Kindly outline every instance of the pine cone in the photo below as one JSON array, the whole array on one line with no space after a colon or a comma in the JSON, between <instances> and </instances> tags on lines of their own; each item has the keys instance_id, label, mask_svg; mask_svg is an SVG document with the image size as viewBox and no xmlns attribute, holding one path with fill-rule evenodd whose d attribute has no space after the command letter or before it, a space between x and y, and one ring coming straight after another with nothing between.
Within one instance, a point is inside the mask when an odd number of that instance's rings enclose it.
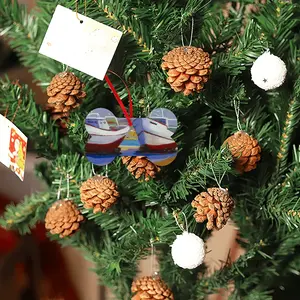
<instances>
[{"instance_id":1,"label":"pine cone","mask_svg":"<svg viewBox=\"0 0 300 300\"><path fill-rule=\"evenodd\" d=\"M204 85L208 80L211 72L210 67L212 63L208 53L204 51L200 48L190 46L188 47L179 47L172 50L166 54L163 58L162 69L168 71L168 77L167 81L175 92L182 92L186 96L192 94L194 91L199 92L203 89Z\"/></svg>"},{"instance_id":2,"label":"pine cone","mask_svg":"<svg viewBox=\"0 0 300 300\"><path fill-rule=\"evenodd\" d=\"M197 222L201 223L207 220L207 229L211 230L214 228L218 230L222 228L227 222L229 218L234 206L234 202L227 191L219 188L208 188L207 192L203 192L197 195L192 202L192 207L196 208L197 212L193 215Z\"/></svg>"},{"instance_id":3,"label":"pine cone","mask_svg":"<svg viewBox=\"0 0 300 300\"><path fill-rule=\"evenodd\" d=\"M57 120L61 127L66 128L66 122L70 114L70 110L77 108L81 104L83 99L87 94L82 90L85 86L73 73L67 72L63 72L58 74L53 77L50 84L47 89L47 95L49 96L48 103L46 108L51 112L53 120Z\"/></svg>"},{"instance_id":4,"label":"pine cone","mask_svg":"<svg viewBox=\"0 0 300 300\"><path fill-rule=\"evenodd\" d=\"M108 178L103 176L94 176L83 183L80 189L81 198L82 204L83 202L85 208L90 209L88 208L93 208L94 213L98 213L100 211L104 213L114 204L119 196L115 182Z\"/></svg>"},{"instance_id":5,"label":"pine cone","mask_svg":"<svg viewBox=\"0 0 300 300\"><path fill-rule=\"evenodd\" d=\"M123 164L125 164L129 172L131 172L133 176L137 179L138 179L143 175L144 175L145 181L149 181L151 177L155 179L156 173L160 172L160 168L147 159L146 157L142 156L132 156L134 157L128 156L123 156L122 159Z\"/></svg>"},{"instance_id":6,"label":"pine cone","mask_svg":"<svg viewBox=\"0 0 300 300\"><path fill-rule=\"evenodd\" d=\"M49 209L46 215L45 221L45 225L46 229L50 231L52 235L53 234L58 234L62 238L71 235L79 229L80 224L84 219L81 213L77 208L73 201L69 200L59 200L52 205Z\"/></svg>"},{"instance_id":7,"label":"pine cone","mask_svg":"<svg viewBox=\"0 0 300 300\"><path fill-rule=\"evenodd\" d=\"M165 282L164 282L158 277L153 278L153 277L146 276L141 278L134 281L133 281L132 285L131 290L134 295L131 300L139 300L143 299L154 300L158 299L167 300L174 300L174 297L172 292L168 287Z\"/></svg>"},{"instance_id":8,"label":"pine cone","mask_svg":"<svg viewBox=\"0 0 300 300\"><path fill-rule=\"evenodd\" d=\"M250 136L246 132L240 131L234 134L226 139L223 145L225 146L227 145L235 161L235 165L237 170L241 173L250 171L256 168L258 162L260 161L261 157L260 152L261 154L261 148L258 143L256 139Z\"/></svg>"}]
</instances>

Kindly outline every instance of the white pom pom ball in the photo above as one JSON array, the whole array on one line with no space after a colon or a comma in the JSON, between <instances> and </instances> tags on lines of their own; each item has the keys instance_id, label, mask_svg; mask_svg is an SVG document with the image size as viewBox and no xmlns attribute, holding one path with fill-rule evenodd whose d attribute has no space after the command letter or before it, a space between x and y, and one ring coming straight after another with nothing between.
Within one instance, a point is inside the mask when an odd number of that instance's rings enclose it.
<instances>
[{"instance_id":1,"label":"white pom pom ball","mask_svg":"<svg viewBox=\"0 0 300 300\"><path fill-rule=\"evenodd\" d=\"M274 55L267 51L256 59L252 66L251 70L252 80L257 86L265 90L269 90L274 89L282 85L284 81L286 76L287 70L285 63L278 57Z\"/></svg>"},{"instance_id":2,"label":"white pom pom ball","mask_svg":"<svg viewBox=\"0 0 300 300\"><path fill-rule=\"evenodd\" d=\"M185 231L182 235L178 235L176 239L172 245L172 256L175 264L182 268L187 269L193 269L197 267L202 264L205 256L205 245L202 239L193 233L189 233Z\"/></svg>"}]
</instances>

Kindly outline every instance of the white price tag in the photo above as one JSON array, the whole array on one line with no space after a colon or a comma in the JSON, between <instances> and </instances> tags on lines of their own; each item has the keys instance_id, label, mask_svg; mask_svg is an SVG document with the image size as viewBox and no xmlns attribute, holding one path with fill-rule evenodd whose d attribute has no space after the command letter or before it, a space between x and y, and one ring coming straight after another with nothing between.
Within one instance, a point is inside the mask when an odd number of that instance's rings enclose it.
<instances>
[{"instance_id":1,"label":"white price tag","mask_svg":"<svg viewBox=\"0 0 300 300\"><path fill-rule=\"evenodd\" d=\"M6 118L0 114L0 162L4 164L8 168L10 168L23 182L24 178L25 166L26 157L27 141L27 137L10 121Z\"/></svg>"},{"instance_id":2,"label":"white price tag","mask_svg":"<svg viewBox=\"0 0 300 300\"><path fill-rule=\"evenodd\" d=\"M40 53L78 70L98 79L103 80L121 38L122 32L80 14L76 18L77 13L58 4L53 15L39 52Z\"/></svg>"}]
</instances>

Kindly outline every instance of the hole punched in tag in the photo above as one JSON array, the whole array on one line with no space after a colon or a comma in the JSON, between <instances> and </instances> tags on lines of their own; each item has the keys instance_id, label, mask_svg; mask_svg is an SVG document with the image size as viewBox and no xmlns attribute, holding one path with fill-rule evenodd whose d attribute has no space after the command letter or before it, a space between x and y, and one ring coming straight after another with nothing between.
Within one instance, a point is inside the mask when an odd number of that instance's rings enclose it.
<instances>
[{"instance_id":1,"label":"hole punched in tag","mask_svg":"<svg viewBox=\"0 0 300 300\"><path fill-rule=\"evenodd\" d=\"M76 18L79 20L80 24L83 24L84 21L79 18L78 13L79 0L76 0ZM84 11L85 9L84 13L86 17L87 7L87 2L88 1L84 0Z\"/></svg>"}]
</instances>

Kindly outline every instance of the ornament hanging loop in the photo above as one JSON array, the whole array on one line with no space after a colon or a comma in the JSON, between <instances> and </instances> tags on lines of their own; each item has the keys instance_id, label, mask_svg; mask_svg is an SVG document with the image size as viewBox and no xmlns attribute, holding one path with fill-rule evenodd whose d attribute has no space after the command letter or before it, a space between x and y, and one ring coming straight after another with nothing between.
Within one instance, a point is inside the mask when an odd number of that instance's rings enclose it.
<instances>
[{"instance_id":1,"label":"ornament hanging loop","mask_svg":"<svg viewBox=\"0 0 300 300\"><path fill-rule=\"evenodd\" d=\"M59 186L57 192L57 200L60 200L61 190L62 180L62 176L60 177Z\"/></svg>"},{"instance_id":2,"label":"ornament hanging loop","mask_svg":"<svg viewBox=\"0 0 300 300\"><path fill-rule=\"evenodd\" d=\"M210 167L214 177L215 181L219 188L220 189L224 191L226 190L220 186L222 185L221 184L224 177L226 173L226 171L224 171L220 179L218 180L216 175L214 171L212 163L210 163Z\"/></svg>"},{"instance_id":3,"label":"ornament hanging loop","mask_svg":"<svg viewBox=\"0 0 300 300\"><path fill-rule=\"evenodd\" d=\"M67 73L69 69L69 66L67 65L63 65L63 73Z\"/></svg>"},{"instance_id":4,"label":"ornament hanging loop","mask_svg":"<svg viewBox=\"0 0 300 300\"><path fill-rule=\"evenodd\" d=\"M237 127L238 131L242 131L242 129L240 121L240 116L241 112L240 107L240 103L239 99L238 101L235 99L234 98L233 105L234 103L234 108L237 121Z\"/></svg>"},{"instance_id":5,"label":"ornament hanging loop","mask_svg":"<svg viewBox=\"0 0 300 300\"><path fill-rule=\"evenodd\" d=\"M155 273L154 270L154 239L151 238L150 242L151 248L151 276L153 276L153 277L157 275L156 271Z\"/></svg>"},{"instance_id":6,"label":"ornament hanging loop","mask_svg":"<svg viewBox=\"0 0 300 300\"><path fill-rule=\"evenodd\" d=\"M76 0L76 18L80 21L81 25L83 22L84 21L80 19L78 15L78 12L79 0ZM87 0L84 0L84 13L86 17L87 14Z\"/></svg>"},{"instance_id":7,"label":"ornament hanging loop","mask_svg":"<svg viewBox=\"0 0 300 300\"><path fill-rule=\"evenodd\" d=\"M9 108L9 104L8 104L5 111L4 117L7 118L7 116Z\"/></svg>"},{"instance_id":8,"label":"ornament hanging loop","mask_svg":"<svg viewBox=\"0 0 300 300\"><path fill-rule=\"evenodd\" d=\"M67 174L67 198L65 199L69 200L70 196L70 176L71 175Z\"/></svg>"},{"instance_id":9,"label":"ornament hanging loop","mask_svg":"<svg viewBox=\"0 0 300 300\"><path fill-rule=\"evenodd\" d=\"M126 109L121 98L116 90L114 86L107 75L104 76L105 80L112 92L114 96L121 108L124 115L127 120L129 126L131 126L133 125L131 119L132 117L133 119L133 104L131 94L129 89L126 83L119 75L114 72L110 70L107 71L117 76L123 83L124 84L128 94L129 104L129 113Z\"/></svg>"},{"instance_id":10,"label":"ornament hanging loop","mask_svg":"<svg viewBox=\"0 0 300 300\"><path fill-rule=\"evenodd\" d=\"M190 39L188 47L190 47L192 43L193 36L194 30L194 19L192 15L191 28L191 32ZM183 14L181 18L181 23L180 28L181 26L181 36L182 46L185 47L186 47L185 43L184 42L183 27ZM186 49L185 49L186 51L188 50Z\"/></svg>"},{"instance_id":11,"label":"ornament hanging loop","mask_svg":"<svg viewBox=\"0 0 300 300\"><path fill-rule=\"evenodd\" d=\"M177 226L184 232L188 232L188 223L186 215L182 210L181 213L184 217L185 224L180 223L179 218L179 213L175 211L173 213L173 218L174 216Z\"/></svg>"},{"instance_id":12,"label":"ornament hanging loop","mask_svg":"<svg viewBox=\"0 0 300 300\"><path fill-rule=\"evenodd\" d=\"M97 175L94 168L94 164L92 164L92 175L95 176Z\"/></svg>"}]
</instances>

